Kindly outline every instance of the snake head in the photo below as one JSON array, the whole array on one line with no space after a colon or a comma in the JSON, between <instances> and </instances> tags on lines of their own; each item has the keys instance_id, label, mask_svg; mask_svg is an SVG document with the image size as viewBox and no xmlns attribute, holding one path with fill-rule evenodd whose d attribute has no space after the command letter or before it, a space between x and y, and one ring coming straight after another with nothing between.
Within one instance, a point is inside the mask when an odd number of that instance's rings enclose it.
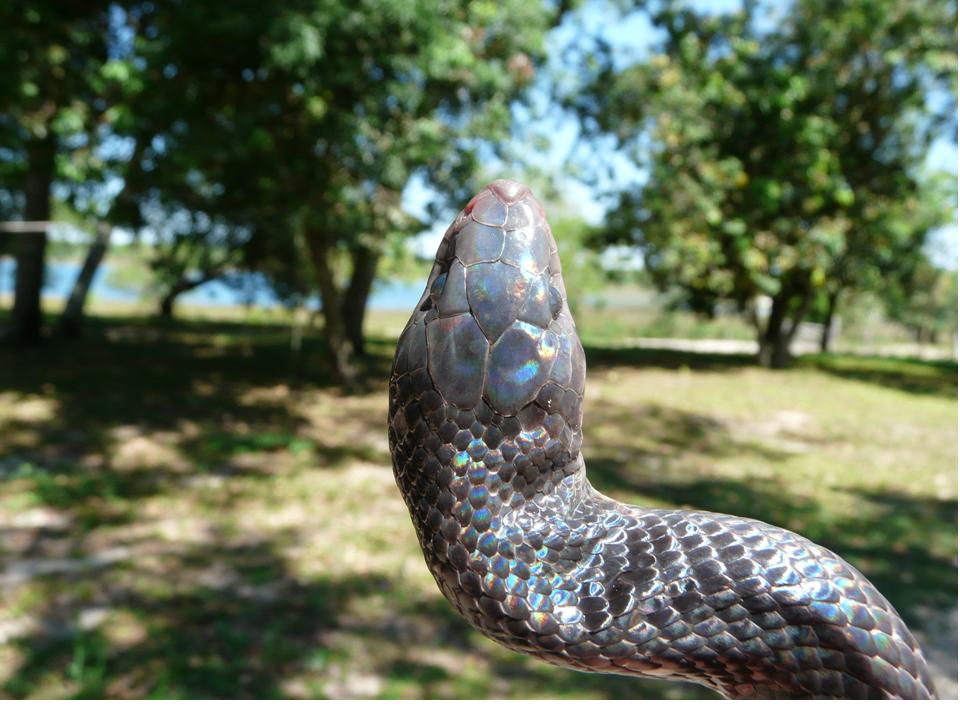
<instances>
[{"instance_id":1,"label":"snake head","mask_svg":"<svg viewBox=\"0 0 960 720\"><path fill-rule=\"evenodd\" d=\"M567 425L579 434L585 369L584 355L568 306L556 244L542 207L525 185L509 180L496 180L470 200L446 231L421 300L398 344L394 378L426 365L434 388L445 404L472 411L484 405L503 417L531 415L542 421L545 414L561 414Z\"/></svg>"}]
</instances>

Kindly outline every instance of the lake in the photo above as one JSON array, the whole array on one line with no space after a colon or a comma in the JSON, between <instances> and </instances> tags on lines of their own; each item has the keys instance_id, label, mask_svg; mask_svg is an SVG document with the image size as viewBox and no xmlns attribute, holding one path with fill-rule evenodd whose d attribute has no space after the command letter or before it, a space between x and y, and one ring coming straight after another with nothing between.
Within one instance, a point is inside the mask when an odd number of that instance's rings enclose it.
<instances>
[{"instance_id":1,"label":"lake","mask_svg":"<svg viewBox=\"0 0 960 720\"><path fill-rule=\"evenodd\" d=\"M226 307L255 305L259 307L278 307L283 306L271 291L265 277L256 273L235 273L231 277L239 281L236 285L220 279L212 281L180 296L178 302L184 305L204 307ZM380 310L409 310L418 302L424 286L414 282L378 280L375 284L367 307ZM72 288L81 263L69 261L54 261L47 264L45 283L43 293L44 298L66 298ZM137 303L145 299L144 292L111 284L108 264L99 268L91 287L91 298L103 301ZM0 295L13 294L16 263L10 258L0 258ZM319 306L319 300L314 300L310 305Z\"/></svg>"}]
</instances>

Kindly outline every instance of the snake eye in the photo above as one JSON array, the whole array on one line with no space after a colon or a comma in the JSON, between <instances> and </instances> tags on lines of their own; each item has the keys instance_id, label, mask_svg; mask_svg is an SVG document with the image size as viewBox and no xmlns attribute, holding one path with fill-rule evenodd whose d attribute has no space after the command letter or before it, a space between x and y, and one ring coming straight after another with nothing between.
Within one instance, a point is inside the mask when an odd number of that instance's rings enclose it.
<instances>
[{"instance_id":1,"label":"snake eye","mask_svg":"<svg viewBox=\"0 0 960 720\"><path fill-rule=\"evenodd\" d=\"M562 309L563 303L563 297L557 288L551 285L550 288L550 305L552 317L556 319L559 315Z\"/></svg>"},{"instance_id":2,"label":"snake eye","mask_svg":"<svg viewBox=\"0 0 960 720\"><path fill-rule=\"evenodd\" d=\"M436 278L431 287L430 293L430 297L436 300L441 294L445 285L447 277L447 273L442 273Z\"/></svg>"}]
</instances>

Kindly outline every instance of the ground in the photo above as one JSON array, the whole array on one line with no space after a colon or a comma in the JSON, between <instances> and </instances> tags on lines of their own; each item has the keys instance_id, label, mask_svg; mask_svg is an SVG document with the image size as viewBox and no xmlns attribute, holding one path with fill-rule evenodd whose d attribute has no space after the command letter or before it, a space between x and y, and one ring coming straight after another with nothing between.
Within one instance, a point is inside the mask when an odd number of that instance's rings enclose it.
<instances>
[{"instance_id":1,"label":"ground","mask_svg":"<svg viewBox=\"0 0 960 720\"><path fill-rule=\"evenodd\" d=\"M121 317L94 322L87 342L0 354L0 697L656 698L714 696L691 685L567 672L501 649L469 628L447 605L427 572L390 469L385 426L387 375L400 317L377 315L359 390L349 395L325 381L318 346L308 341L299 357L291 354L288 330L279 325L197 321L165 325ZM589 316L583 320L589 363L585 450L590 480L602 491L631 503L698 508L755 517L795 530L839 552L872 579L917 633L935 667L941 695L956 697L957 521L957 364L831 356L806 357L789 371L773 372L752 367L746 358L612 346L590 330Z\"/></svg>"}]
</instances>

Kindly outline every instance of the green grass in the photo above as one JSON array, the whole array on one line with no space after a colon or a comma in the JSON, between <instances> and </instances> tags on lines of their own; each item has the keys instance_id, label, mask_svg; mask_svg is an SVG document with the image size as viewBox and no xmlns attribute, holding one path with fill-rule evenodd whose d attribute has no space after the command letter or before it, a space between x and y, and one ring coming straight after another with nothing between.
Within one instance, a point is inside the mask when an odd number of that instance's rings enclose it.
<instances>
[{"instance_id":1,"label":"green grass","mask_svg":"<svg viewBox=\"0 0 960 720\"><path fill-rule=\"evenodd\" d=\"M643 308L600 308L577 314L579 331L585 343L599 345L617 344L626 339L658 338L753 340L756 335L755 330L739 316L724 316L713 319L706 319L689 312L672 311L649 305Z\"/></svg>"},{"instance_id":2,"label":"green grass","mask_svg":"<svg viewBox=\"0 0 960 720\"><path fill-rule=\"evenodd\" d=\"M402 314L374 314L370 322L372 356L364 361L360 393L346 396L326 375L317 342L307 341L299 358L289 351L289 329L262 318L252 324L223 318L160 324L141 318L94 319L85 342L16 351L0 348L0 571L6 584L0 588L0 697L146 697L621 698L710 697L708 692L681 684L572 673L505 651L470 629L441 596L426 569L391 473L385 432L386 378ZM603 314L580 321L590 343L585 451L590 479L600 490L632 503L692 507L755 517L792 529L838 551L867 574L917 630L957 609L957 365L833 356L810 356L783 373L760 370L743 358L612 347ZM956 655L955 636L934 639Z\"/></svg>"}]
</instances>

